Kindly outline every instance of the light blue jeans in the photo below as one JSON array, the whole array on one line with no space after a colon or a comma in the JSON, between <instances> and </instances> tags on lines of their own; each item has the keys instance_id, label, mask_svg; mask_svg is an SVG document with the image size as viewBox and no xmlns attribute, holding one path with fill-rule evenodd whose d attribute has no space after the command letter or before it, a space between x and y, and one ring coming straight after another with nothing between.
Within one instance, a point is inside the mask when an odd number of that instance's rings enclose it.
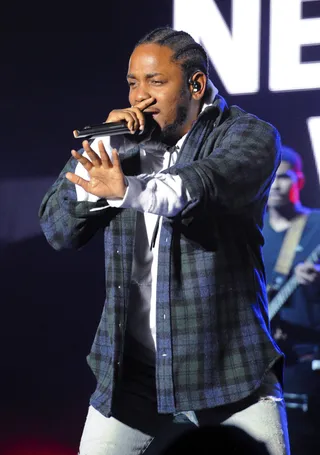
<instances>
[{"instance_id":1,"label":"light blue jeans","mask_svg":"<svg viewBox=\"0 0 320 455\"><path fill-rule=\"evenodd\" d=\"M265 382L254 394L238 403L217 408L173 415L159 415L155 409L145 406L143 398L138 406L129 406L130 401L124 392L118 401L112 417L106 418L90 405L81 440L79 455L154 455L180 453L202 453L203 447L212 447L212 454L220 453L219 444L228 451L222 453L242 453L258 455L290 455L286 413L281 387L274 374L270 372L266 377ZM192 444L198 444L198 450L192 449ZM209 435L212 428L212 439ZM186 446L181 450L184 441ZM200 433L205 428L206 432Z\"/></svg>"}]
</instances>

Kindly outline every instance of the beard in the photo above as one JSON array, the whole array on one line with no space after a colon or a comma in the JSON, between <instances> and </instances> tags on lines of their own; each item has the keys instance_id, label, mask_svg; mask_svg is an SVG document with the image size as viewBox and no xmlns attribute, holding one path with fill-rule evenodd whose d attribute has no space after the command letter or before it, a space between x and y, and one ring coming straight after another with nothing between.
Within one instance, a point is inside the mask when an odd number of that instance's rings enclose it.
<instances>
[{"instance_id":1,"label":"beard","mask_svg":"<svg viewBox=\"0 0 320 455\"><path fill-rule=\"evenodd\" d=\"M192 97L188 89L185 87L181 90L179 98L177 101L177 108L176 117L174 122L165 126L160 131L160 127L156 132L157 136L155 139L165 144L170 146L175 145L181 136L180 134L181 128L185 123L188 116L188 110L190 101Z\"/></svg>"},{"instance_id":2,"label":"beard","mask_svg":"<svg viewBox=\"0 0 320 455\"><path fill-rule=\"evenodd\" d=\"M179 105L177 109L177 115L175 121L171 124L164 127L159 133L157 140L165 144L170 145L175 145L180 138L179 136L179 132L181 128L184 124L187 118L188 113L188 109L186 105Z\"/></svg>"}]
</instances>

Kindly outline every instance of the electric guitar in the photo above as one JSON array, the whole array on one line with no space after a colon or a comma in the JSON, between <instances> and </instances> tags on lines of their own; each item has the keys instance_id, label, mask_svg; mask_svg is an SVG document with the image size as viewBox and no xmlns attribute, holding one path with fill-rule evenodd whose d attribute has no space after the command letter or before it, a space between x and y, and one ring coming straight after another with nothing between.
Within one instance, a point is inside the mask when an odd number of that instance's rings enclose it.
<instances>
[{"instance_id":1,"label":"electric guitar","mask_svg":"<svg viewBox=\"0 0 320 455\"><path fill-rule=\"evenodd\" d=\"M299 284L294 274L287 281L278 291L274 297L270 300L268 307L269 317L271 321L275 316L293 293L297 288ZM314 264L320 260L320 244L315 247L315 248L308 257L305 262L310 262ZM272 286L271 287L274 291L276 288Z\"/></svg>"}]
</instances>

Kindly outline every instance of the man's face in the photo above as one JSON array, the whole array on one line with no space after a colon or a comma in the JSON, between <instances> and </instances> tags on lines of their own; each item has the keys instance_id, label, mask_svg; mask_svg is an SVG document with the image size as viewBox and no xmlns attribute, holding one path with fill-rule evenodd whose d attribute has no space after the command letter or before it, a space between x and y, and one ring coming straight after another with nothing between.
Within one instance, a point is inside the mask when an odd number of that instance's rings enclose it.
<instances>
[{"instance_id":1,"label":"man's face","mask_svg":"<svg viewBox=\"0 0 320 455\"><path fill-rule=\"evenodd\" d=\"M160 46L156 44L144 44L137 47L132 54L129 63L128 73L127 77L129 86L129 101L132 106L150 97L154 97L155 101L152 106L148 107L144 112L151 113L154 119L160 127L161 131L161 140L170 142L170 138L176 140L183 136L191 128L191 121L190 117L191 95L186 84L185 78L181 66L171 60L173 53L171 49L165 46Z\"/></svg>"},{"instance_id":2,"label":"man's face","mask_svg":"<svg viewBox=\"0 0 320 455\"><path fill-rule=\"evenodd\" d=\"M282 207L292 203L290 196L290 191L293 189L298 192L298 177L297 173L293 170L290 163L283 160L277 170L275 179L271 187L268 202L268 207Z\"/></svg>"}]
</instances>

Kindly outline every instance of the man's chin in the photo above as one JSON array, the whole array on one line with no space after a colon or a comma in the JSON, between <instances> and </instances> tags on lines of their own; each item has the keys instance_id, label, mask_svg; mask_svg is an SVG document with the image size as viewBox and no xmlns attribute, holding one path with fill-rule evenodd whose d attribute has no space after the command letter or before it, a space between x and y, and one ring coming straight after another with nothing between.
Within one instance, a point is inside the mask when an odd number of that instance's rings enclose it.
<instances>
[{"instance_id":1,"label":"man's chin","mask_svg":"<svg viewBox=\"0 0 320 455\"><path fill-rule=\"evenodd\" d=\"M268 207L271 208L275 208L275 209L283 207L288 204L286 203L288 202L281 200L273 200L269 199L268 203Z\"/></svg>"}]
</instances>

